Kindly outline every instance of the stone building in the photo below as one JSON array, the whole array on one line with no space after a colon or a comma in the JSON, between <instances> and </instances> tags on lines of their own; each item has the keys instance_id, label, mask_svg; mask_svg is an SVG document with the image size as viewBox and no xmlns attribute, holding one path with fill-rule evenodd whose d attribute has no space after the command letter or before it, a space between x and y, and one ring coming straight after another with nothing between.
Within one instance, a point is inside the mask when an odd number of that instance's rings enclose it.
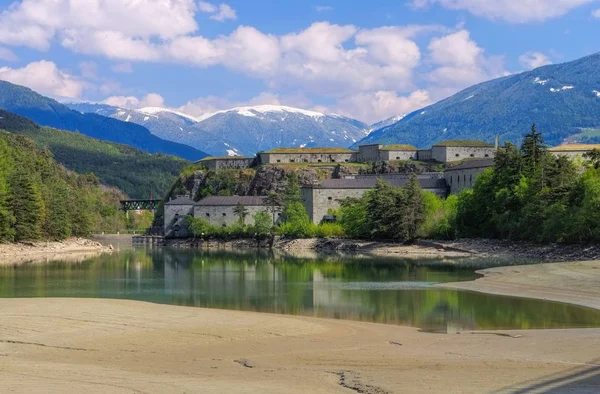
<instances>
[{"instance_id":1,"label":"stone building","mask_svg":"<svg viewBox=\"0 0 600 394\"><path fill-rule=\"evenodd\" d=\"M164 204L164 236L168 238L184 238L188 236L188 227L186 221L186 216L194 214L194 208L195 202L188 196L177 196L176 198L169 201Z\"/></svg>"},{"instance_id":2,"label":"stone building","mask_svg":"<svg viewBox=\"0 0 600 394\"><path fill-rule=\"evenodd\" d=\"M454 140L452 141L445 141L434 145L431 150L432 161L433 160L443 163L453 162L471 158L483 159L495 157L496 147L493 145L481 141L471 140Z\"/></svg>"},{"instance_id":3,"label":"stone building","mask_svg":"<svg viewBox=\"0 0 600 394\"><path fill-rule=\"evenodd\" d=\"M463 190L472 188L474 185L478 176L485 170L494 166L494 159L486 159L488 160L467 161L444 171L444 176L446 183L450 189L451 194L458 194Z\"/></svg>"},{"instance_id":4,"label":"stone building","mask_svg":"<svg viewBox=\"0 0 600 394\"><path fill-rule=\"evenodd\" d=\"M307 211L309 217L314 223L319 224L330 211L339 209L341 205L341 201L347 198L360 198L368 191L375 187L378 179L374 176L373 178L353 179L332 179L326 180L320 184L302 188L301 192L303 203ZM423 189L434 193L445 198L447 194L447 189L445 181L442 177L419 179L419 183ZM410 178L409 177L387 178L385 181L395 186L404 186Z\"/></svg>"},{"instance_id":5,"label":"stone building","mask_svg":"<svg viewBox=\"0 0 600 394\"><path fill-rule=\"evenodd\" d=\"M195 163L200 164L209 169L215 170L232 169L237 169L250 168L254 163L255 159L247 157L241 156L223 156L221 157L209 156Z\"/></svg>"},{"instance_id":6,"label":"stone building","mask_svg":"<svg viewBox=\"0 0 600 394\"><path fill-rule=\"evenodd\" d=\"M359 146L359 150L356 158L358 162L394 161L396 160L400 161L417 160L417 155L418 149L415 147L410 145L400 144L390 145L384 146L380 144L373 144L369 145L363 145Z\"/></svg>"},{"instance_id":7,"label":"stone building","mask_svg":"<svg viewBox=\"0 0 600 394\"><path fill-rule=\"evenodd\" d=\"M557 156L566 156L572 159L578 158L583 159L583 155L596 149L600 150L600 144L565 144L549 149L549 152Z\"/></svg>"},{"instance_id":8,"label":"stone building","mask_svg":"<svg viewBox=\"0 0 600 394\"><path fill-rule=\"evenodd\" d=\"M264 211L268 211L271 218L272 216L271 212L264 202L265 197L253 196L208 196L196 203L193 212L194 217L199 218L203 218L207 220L213 225L223 227L229 226L239 223L239 218L234 212L239 203L244 206L248 213L246 220L246 224L253 224L255 215L260 212Z\"/></svg>"},{"instance_id":9,"label":"stone building","mask_svg":"<svg viewBox=\"0 0 600 394\"><path fill-rule=\"evenodd\" d=\"M357 161L357 152L346 148L278 148L265 152L259 154L261 164L296 163L336 163L353 162Z\"/></svg>"}]
</instances>

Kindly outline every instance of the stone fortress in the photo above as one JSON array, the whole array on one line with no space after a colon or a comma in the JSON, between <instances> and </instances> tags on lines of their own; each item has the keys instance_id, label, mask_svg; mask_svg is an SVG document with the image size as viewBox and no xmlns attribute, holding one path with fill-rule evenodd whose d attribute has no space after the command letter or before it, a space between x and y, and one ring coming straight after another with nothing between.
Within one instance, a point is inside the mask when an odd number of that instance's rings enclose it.
<instances>
[{"instance_id":1,"label":"stone fortress","mask_svg":"<svg viewBox=\"0 0 600 394\"><path fill-rule=\"evenodd\" d=\"M409 145L362 145L357 151L343 148L279 148L259 153L255 158L243 157L208 157L196 163L213 170L242 169L262 165L295 164L328 165L339 163L370 163L394 161L419 161L444 163L449 167L442 172L417 174L421 188L443 197L472 188L479 174L494 165L494 159L498 146L479 141L444 141L427 150L421 150ZM207 197L196 203L189 196L180 196L165 203L164 220L165 237L186 237L188 233L185 223L185 216L203 217L212 224L218 226L228 226L236 222L235 207L239 204L244 205L249 213L247 222L251 223L256 213L267 210L263 197L247 196ZM312 185L303 185L301 192L303 203L310 218L316 224L332 219L327 215L340 208L341 201L349 197L360 197L375 186L379 178L395 186L402 186L407 182L411 174L354 175L346 176L341 179L328 179ZM571 144L549 149L554 155L564 155L574 159L594 149L600 149L600 145Z\"/></svg>"}]
</instances>

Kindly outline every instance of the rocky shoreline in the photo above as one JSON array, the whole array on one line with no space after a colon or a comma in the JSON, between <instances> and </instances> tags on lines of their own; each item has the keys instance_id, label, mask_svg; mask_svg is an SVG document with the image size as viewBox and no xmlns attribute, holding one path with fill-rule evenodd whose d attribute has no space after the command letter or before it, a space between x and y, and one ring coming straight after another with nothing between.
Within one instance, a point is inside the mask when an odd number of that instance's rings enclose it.
<instances>
[{"instance_id":1,"label":"rocky shoreline","mask_svg":"<svg viewBox=\"0 0 600 394\"><path fill-rule=\"evenodd\" d=\"M298 251L311 251L319 253L351 253L381 256L429 257L433 256L448 257L478 257L544 261L551 262L600 260L600 245L573 245L553 244L543 245L521 242L487 239L464 239L451 241L421 240L409 245L390 242L372 241L345 239L294 239L277 237L272 240L241 239L235 240L200 240L196 239L167 241L167 246L202 249L219 249L232 250L239 249L270 248L289 252Z\"/></svg>"},{"instance_id":2,"label":"rocky shoreline","mask_svg":"<svg viewBox=\"0 0 600 394\"><path fill-rule=\"evenodd\" d=\"M81 260L91 257L98 254L110 252L113 250L112 246L105 246L98 242L83 238L71 238L63 241L47 242L27 242L4 244L0 244L0 265L8 265L24 263L46 262L58 259Z\"/></svg>"}]
</instances>

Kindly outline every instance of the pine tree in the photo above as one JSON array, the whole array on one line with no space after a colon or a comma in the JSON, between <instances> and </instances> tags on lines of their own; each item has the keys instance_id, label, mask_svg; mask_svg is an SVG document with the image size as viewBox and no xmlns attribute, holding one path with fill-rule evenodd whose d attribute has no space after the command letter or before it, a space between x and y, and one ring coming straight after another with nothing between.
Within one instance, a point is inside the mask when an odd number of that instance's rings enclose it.
<instances>
[{"instance_id":1,"label":"pine tree","mask_svg":"<svg viewBox=\"0 0 600 394\"><path fill-rule=\"evenodd\" d=\"M421 227L426 222L426 216L423 192L419 182L417 176L413 173L409 181L404 187L405 194L402 209L402 222L400 238L404 240L413 240L416 238Z\"/></svg>"},{"instance_id":2,"label":"pine tree","mask_svg":"<svg viewBox=\"0 0 600 394\"><path fill-rule=\"evenodd\" d=\"M44 212L44 207L41 194L34 182L30 173L25 171L22 167L18 167L16 171L9 177L9 185L10 189L9 206L14 216L14 222L15 240L19 241L26 240L35 240L40 238Z\"/></svg>"},{"instance_id":3,"label":"pine tree","mask_svg":"<svg viewBox=\"0 0 600 394\"><path fill-rule=\"evenodd\" d=\"M531 176L538 170L541 163L543 155L546 153L546 147L543 140L542 133L538 132L535 124L533 124L531 128L531 132L525 135L521 150L523 157L524 167L527 176Z\"/></svg>"},{"instance_id":4,"label":"pine tree","mask_svg":"<svg viewBox=\"0 0 600 394\"><path fill-rule=\"evenodd\" d=\"M280 195L275 192L270 192L267 197L265 197L264 201L266 206L268 207L272 214L273 224L277 223L276 222L276 216L277 212L279 212L281 205L281 199Z\"/></svg>"}]
</instances>

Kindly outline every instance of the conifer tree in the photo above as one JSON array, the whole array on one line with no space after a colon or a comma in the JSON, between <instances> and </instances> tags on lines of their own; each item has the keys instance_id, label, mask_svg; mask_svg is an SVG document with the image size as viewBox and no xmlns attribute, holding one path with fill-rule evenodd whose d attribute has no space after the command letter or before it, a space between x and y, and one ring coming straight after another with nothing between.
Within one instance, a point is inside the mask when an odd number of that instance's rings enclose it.
<instances>
[{"instance_id":1,"label":"conifer tree","mask_svg":"<svg viewBox=\"0 0 600 394\"><path fill-rule=\"evenodd\" d=\"M426 220L426 215L422 188L421 187L416 175L413 173L409 181L404 187L405 196L404 201L404 205L402 208L401 231L400 238L404 240L414 240L417 236L419 230Z\"/></svg>"},{"instance_id":2,"label":"conifer tree","mask_svg":"<svg viewBox=\"0 0 600 394\"><path fill-rule=\"evenodd\" d=\"M9 200L9 206L14 216L14 222L15 240L19 241L26 240L38 240L41 236L41 230L44 208L42 198L38 188L35 184L31 174L18 167L14 173L9 178L10 195Z\"/></svg>"}]
</instances>

